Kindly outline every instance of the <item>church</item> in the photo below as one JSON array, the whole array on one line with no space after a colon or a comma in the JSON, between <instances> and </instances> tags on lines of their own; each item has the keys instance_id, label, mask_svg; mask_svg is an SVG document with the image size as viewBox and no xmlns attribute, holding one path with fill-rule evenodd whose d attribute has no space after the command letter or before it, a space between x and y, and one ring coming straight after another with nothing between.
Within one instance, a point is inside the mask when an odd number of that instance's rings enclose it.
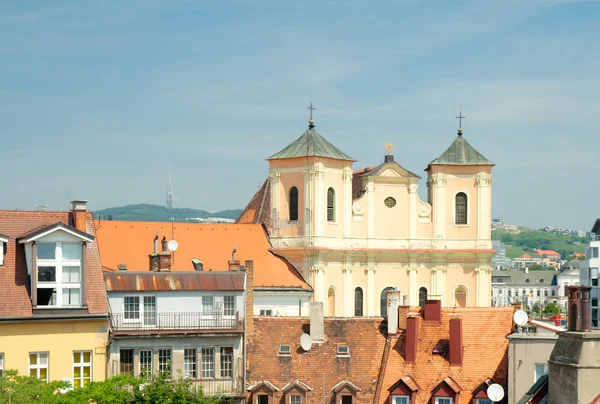
<instances>
[{"instance_id":1,"label":"church","mask_svg":"<svg viewBox=\"0 0 600 404\"><path fill-rule=\"evenodd\" d=\"M385 145L388 152L381 164L360 169L353 167L355 160L327 141L316 129L311 118L307 131L285 148L269 157L269 177L240 215L237 223L262 223L268 231L273 252L287 258L302 274L314 290L313 300L323 302L326 315L340 317L385 316L387 291L400 290L403 305L422 306L426 299L439 299L444 307L488 307L491 303L491 258L495 253L491 245L491 189L493 164L467 142L460 127L457 136L447 149L426 167L427 203L418 197L419 176L403 167L393 158L391 144Z\"/></svg>"}]
</instances>

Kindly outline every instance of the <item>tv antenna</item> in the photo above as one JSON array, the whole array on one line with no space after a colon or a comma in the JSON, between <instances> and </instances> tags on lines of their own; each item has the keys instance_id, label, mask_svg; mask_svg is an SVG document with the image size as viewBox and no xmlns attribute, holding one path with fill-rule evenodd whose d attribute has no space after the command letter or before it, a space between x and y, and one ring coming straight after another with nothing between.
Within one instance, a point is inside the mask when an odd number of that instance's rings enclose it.
<instances>
[{"instance_id":1,"label":"tv antenna","mask_svg":"<svg viewBox=\"0 0 600 404\"><path fill-rule=\"evenodd\" d=\"M489 399L493 402L497 402L501 401L504 397L504 390L502 386L498 384L494 383L489 386L487 390L487 395Z\"/></svg>"},{"instance_id":2,"label":"tv antenna","mask_svg":"<svg viewBox=\"0 0 600 404\"><path fill-rule=\"evenodd\" d=\"M312 345L312 339L310 335L305 333L303 334L302 334L300 338L300 342L301 346L304 351L308 351L311 349Z\"/></svg>"},{"instance_id":3,"label":"tv antenna","mask_svg":"<svg viewBox=\"0 0 600 404\"><path fill-rule=\"evenodd\" d=\"M46 204L36 204L36 208L41 211L45 211L48 207L48 205Z\"/></svg>"}]
</instances>

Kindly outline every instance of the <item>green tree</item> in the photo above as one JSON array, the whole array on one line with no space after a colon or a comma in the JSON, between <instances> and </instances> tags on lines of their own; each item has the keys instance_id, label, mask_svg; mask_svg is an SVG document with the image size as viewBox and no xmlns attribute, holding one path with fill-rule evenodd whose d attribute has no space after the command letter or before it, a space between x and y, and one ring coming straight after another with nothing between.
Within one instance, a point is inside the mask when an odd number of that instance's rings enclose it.
<instances>
[{"instance_id":1,"label":"green tree","mask_svg":"<svg viewBox=\"0 0 600 404\"><path fill-rule=\"evenodd\" d=\"M545 306L543 311L547 314L552 314L559 313L559 308L556 302L551 302Z\"/></svg>"},{"instance_id":2,"label":"green tree","mask_svg":"<svg viewBox=\"0 0 600 404\"><path fill-rule=\"evenodd\" d=\"M528 269L533 271L540 270L546 270L548 269L539 264L533 264L529 266Z\"/></svg>"}]
</instances>

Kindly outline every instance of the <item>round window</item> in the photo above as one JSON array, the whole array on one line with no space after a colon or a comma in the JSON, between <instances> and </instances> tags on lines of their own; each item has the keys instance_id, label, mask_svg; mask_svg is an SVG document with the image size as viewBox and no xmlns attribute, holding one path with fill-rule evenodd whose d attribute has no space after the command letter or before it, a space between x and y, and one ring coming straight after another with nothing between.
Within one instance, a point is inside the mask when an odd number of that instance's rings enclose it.
<instances>
[{"instance_id":1,"label":"round window","mask_svg":"<svg viewBox=\"0 0 600 404\"><path fill-rule=\"evenodd\" d=\"M396 200L392 197L387 197L384 202L387 207L390 208L394 207L396 204Z\"/></svg>"}]
</instances>

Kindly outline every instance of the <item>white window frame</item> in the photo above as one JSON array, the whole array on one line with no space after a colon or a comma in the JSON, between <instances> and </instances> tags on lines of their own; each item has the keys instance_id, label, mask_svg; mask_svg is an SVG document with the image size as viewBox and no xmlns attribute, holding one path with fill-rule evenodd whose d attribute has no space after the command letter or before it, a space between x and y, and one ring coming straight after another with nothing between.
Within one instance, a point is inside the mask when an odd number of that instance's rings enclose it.
<instances>
[{"instance_id":1,"label":"white window frame","mask_svg":"<svg viewBox=\"0 0 600 404\"><path fill-rule=\"evenodd\" d=\"M219 375L221 379L229 379L234 377L235 371L234 367L235 359L234 361L235 356L235 352L233 346L223 346L219 348ZM226 349L231 349L231 354L229 366L231 375L224 375L224 360L225 356L224 351Z\"/></svg>"},{"instance_id":2,"label":"white window frame","mask_svg":"<svg viewBox=\"0 0 600 404\"><path fill-rule=\"evenodd\" d=\"M92 365L93 359L93 352L89 350L85 350L81 351L73 351L73 364L72 369L73 367L73 386L75 386L75 380L78 379L80 383L79 386L81 388L85 387L85 380L89 378L88 382L90 382L94 379L92 373L93 369ZM84 354L89 352L90 357L90 361L85 363L84 358ZM90 371L89 373L89 377L84 377L84 368L89 367ZM75 369L80 367L80 374L79 378L75 378ZM75 354L80 354L80 362L75 362Z\"/></svg>"},{"instance_id":3,"label":"white window frame","mask_svg":"<svg viewBox=\"0 0 600 404\"><path fill-rule=\"evenodd\" d=\"M348 357L350 356L350 352L349 347L348 345L338 345L336 349L336 354L337 356ZM343 352L344 350L344 346L345 348L345 352ZM340 349L341 348L343 349Z\"/></svg>"},{"instance_id":4,"label":"white window frame","mask_svg":"<svg viewBox=\"0 0 600 404\"><path fill-rule=\"evenodd\" d=\"M55 304L43 305L37 304L37 308L76 307L83 307L82 296L82 259L69 259L63 258L63 244L74 244L82 248L82 242L77 243L56 241L51 243L36 242L38 247L42 244L53 244L55 247L55 255L54 259L36 258L36 266L34 275L36 278L36 289L56 289ZM38 274L38 267L55 267L55 281L51 282L41 281L37 280ZM67 304L63 302L63 290L76 289L79 291L79 304ZM63 281L63 267L79 267L78 282L67 281ZM51 298L50 303L54 300Z\"/></svg>"},{"instance_id":5,"label":"white window frame","mask_svg":"<svg viewBox=\"0 0 600 404\"><path fill-rule=\"evenodd\" d=\"M161 373L165 371L165 370L169 372L169 377L172 377L173 355L173 350L170 348L159 348L158 351L158 369L159 373ZM168 351L168 363L166 364L161 362L161 359L163 359L166 357L163 354Z\"/></svg>"},{"instance_id":6,"label":"white window frame","mask_svg":"<svg viewBox=\"0 0 600 404\"><path fill-rule=\"evenodd\" d=\"M303 396L299 394L291 394L289 395L288 404L303 404ZM293 397L299 397L299 402L297 403L293 403L292 400Z\"/></svg>"},{"instance_id":7,"label":"white window frame","mask_svg":"<svg viewBox=\"0 0 600 404\"><path fill-rule=\"evenodd\" d=\"M154 373L154 353L152 349L140 349L138 352L138 373L140 377L152 377ZM142 364L142 360L141 355L142 352L150 352L149 372L147 371L142 372L142 366L148 366L148 364Z\"/></svg>"},{"instance_id":8,"label":"white window frame","mask_svg":"<svg viewBox=\"0 0 600 404\"><path fill-rule=\"evenodd\" d=\"M35 377L39 379L43 380L47 383L49 379L49 352L29 352L28 361L28 365L29 375L31 375L31 371L34 370L37 372ZM40 379L40 369L46 369L46 379ZM31 362L31 355L36 355L36 364L32 365ZM40 363L44 356L46 361L45 365Z\"/></svg>"},{"instance_id":9,"label":"white window frame","mask_svg":"<svg viewBox=\"0 0 600 404\"><path fill-rule=\"evenodd\" d=\"M202 295L201 302L201 313L204 315L210 315L214 314L215 310L215 295L206 294ZM212 300L212 307L209 312L205 310L205 298L211 298Z\"/></svg>"},{"instance_id":10,"label":"white window frame","mask_svg":"<svg viewBox=\"0 0 600 404\"><path fill-rule=\"evenodd\" d=\"M191 379L198 379L198 352L197 348L184 348L184 378ZM192 359L192 361L189 360Z\"/></svg>"},{"instance_id":11,"label":"white window frame","mask_svg":"<svg viewBox=\"0 0 600 404\"><path fill-rule=\"evenodd\" d=\"M132 294L123 296L123 323L143 323L144 326L152 327L156 325L158 309L158 300L156 295L148 294ZM138 318L126 318L126 305L125 300L128 298L132 298L137 299L138 313ZM154 298L154 306L155 308L154 313L153 324L146 324L146 320L150 319L150 317L147 319L145 317L146 309L145 298Z\"/></svg>"},{"instance_id":12,"label":"white window frame","mask_svg":"<svg viewBox=\"0 0 600 404\"><path fill-rule=\"evenodd\" d=\"M236 309L236 296L234 295L224 295L223 298L223 313L224 317L226 317L230 318L235 317ZM227 299L231 297L233 304L232 312L231 314L227 314Z\"/></svg>"},{"instance_id":13,"label":"white window frame","mask_svg":"<svg viewBox=\"0 0 600 404\"><path fill-rule=\"evenodd\" d=\"M410 396L406 395L393 395L392 398L392 404L410 404ZM398 402L396 401L400 399L402 399L406 400L405 402L399 401Z\"/></svg>"},{"instance_id":14,"label":"white window frame","mask_svg":"<svg viewBox=\"0 0 600 404\"><path fill-rule=\"evenodd\" d=\"M0 376L1 378L4 374L4 353L0 352Z\"/></svg>"},{"instance_id":15,"label":"white window frame","mask_svg":"<svg viewBox=\"0 0 600 404\"><path fill-rule=\"evenodd\" d=\"M201 360L200 363L200 373L201 379L214 379L217 373L216 364L217 363L216 358L217 349L214 347L202 347L200 351ZM205 372L204 366L205 362L205 358L204 351L212 351L212 356L211 354L212 360L212 376L204 376ZM209 365L211 362L207 362Z\"/></svg>"},{"instance_id":16,"label":"white window frame","mask_svg":"<svg viewBox=\"0 0 600 404\"><path fill-rule=\"evenodd\" d=\"M260 309L259 314L261 316L273 316L274 310L272 309Z\"/></svg>"},{"instance_id":17,"label":"white window frame","mask_svg":"<svg viewBox=\"0 0 600 404\"><path fill-rule=\"evenodd\" d=\"M453 398L451 397L435 397L435 400L434 404L453 404L454 402ZM450 401L445 401L448 400Z\"/></svg>"}]
</instances>

